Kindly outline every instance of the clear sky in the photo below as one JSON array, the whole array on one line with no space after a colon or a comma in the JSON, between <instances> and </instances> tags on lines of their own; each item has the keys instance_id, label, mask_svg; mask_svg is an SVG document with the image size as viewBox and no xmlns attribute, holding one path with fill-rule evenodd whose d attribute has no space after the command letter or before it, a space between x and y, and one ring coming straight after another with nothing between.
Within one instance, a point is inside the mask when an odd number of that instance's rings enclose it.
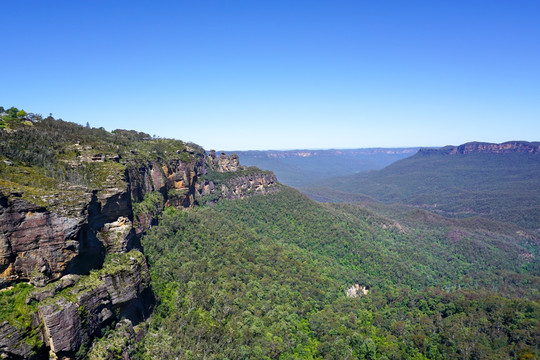
<instances>
[{"instance_id":1,"label":"clear sky","mask_svg":"<svg viewBox=\"0 0 540 360\"><path fill-rule=\"evenodd\" d=\"M540 1L341 1L293 0L89 1L1 0L0 5L0 105L15 107L95 127L134 129L159 136L192 141L208 149L243 150L254 149L341 148L456 145L470 141L540 140Z\"/></svg>"}]
</instances>

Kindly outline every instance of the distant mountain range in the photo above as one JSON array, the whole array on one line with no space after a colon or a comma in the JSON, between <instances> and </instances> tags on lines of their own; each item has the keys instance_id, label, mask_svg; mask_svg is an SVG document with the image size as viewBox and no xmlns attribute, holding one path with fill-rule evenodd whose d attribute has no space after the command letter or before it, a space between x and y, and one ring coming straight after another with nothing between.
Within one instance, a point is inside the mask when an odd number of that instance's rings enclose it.
<instances>
[{"instance_id":1,"label":"distant mountain range","mask_svg":"<svg viewBox=\"0 0 540 360\"><path fill-rule=\"evenodd\" d=\"M420 149L420 153L438 153L444 155L461 155L478 153L491 154L500 154L521 153L536 154L540 153L540 142L514 141L509 141L501 144L480 142L471 142L458 146L449 145L439 149L425 148Z\"/></svg>"},{"instance_id":2,"label":"distant mountain range","mask_svg":"<svg viewBox=\"0 0 540 360\"><path fill-rule=\"evenodd\" d=\"M350 175L361 172L381 169L396 161L415 154L420 148L371 148L349 149L313 150L296 150L236 151L241 162L246 165L273 171L281 182L287 185L298 187L308 186L316 182L338 176Z\"/></svg>"},{"instance_id":3,"label":"distant mountain range","mask_svg":"<svg viewBox=\"0 0 540 360\"><path fill-rule=\"evenodd\" d=\"M535 229L540 228L540 142L511 141L500 144L473 142L457 146L448 146L438 149L421 149L413 156L396 162L381 170L335 178L319 182L316 186L302 189L306 194L320 201L359 202L369 198L386 203L401 203L421 207L446 216L481 216L501 221L511 222L524 227Z\"/></svg>"}]
</instances>

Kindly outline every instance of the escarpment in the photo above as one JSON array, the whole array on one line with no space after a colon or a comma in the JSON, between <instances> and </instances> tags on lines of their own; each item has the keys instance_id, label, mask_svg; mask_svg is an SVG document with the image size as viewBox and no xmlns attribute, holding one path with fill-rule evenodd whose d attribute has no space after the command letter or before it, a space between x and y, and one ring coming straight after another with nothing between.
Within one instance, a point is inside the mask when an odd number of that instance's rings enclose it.
<instances>
[{"instance_id":1,"label":"escarpment","mask_svg":"<svg viewBox=\"0 0 540 360\"><path fill-rule=\"evenodd\" d=\"M157 221L159 215L167 205L189 210L199 204L212 203L225 198L239 198L278 190L280 186L273 174L254 168L241 167L236 156L223 153L217 157L213 151L208 155L201 149L176 141L153 140L134 132L119 132L112 139L121 145L69 145L59 154L73 154L69 159L55 162L70 176L44 177L46 169L21 163L10 157L0 164L0 297L0 304L13 303L14 312L0 307L0 335L0 357L15 358L83 358L106 329L117 329L108 335L113 338L127 334L133 337L140 331L138 324L146 319L151 310L153 301L147 264L137 239ZM126 340L125 359L133 348L133 338ZM1 136L18 136L22 134L5 134ZM108 348L104 339L99 344Z\"/></svg>"},{"instance_id":2,"label":"escarpment","mask_svg":"<svg viewBox=\"0 0 540 360\"><path fill-rule=\"evenodd\" d=\"M274 174L254 168L238 167L226 171L221 165L228 156L221 154L220 163L214 164L211 157L203 155L188 162L173 160L168 162L151 161L134 165L128 163L125 170L108 175L118 180L113 185L98 189L57 194L54 206L38 205L22 198L20 193L0 193L0 288L19 281L28 281L38 287L69 273L84 273L92 268L99 267L107 253L123 253L132 250L137 233L141 233L150 226L165 206L190 208L205 200L205 196L212 196L212 201L222 198L240 198L255 193L265 193L280 189ZM134 213L134 209L153 193L160 193L160 200L155 205L152 212L140 211ZM65 206L59 207L59 199L62 195L71 201L77 198L67 212ZM139 226L134 229L133 222Z\"/></svg>"},{"instance_id":3,"label":"escarpment","mask_svg":"<svg viewBox=\"0 0 540 360\"><path fill-rule=\"evenodd\" d=\"M516 141L508 141L510 142L500 143L470 142L457 146L446 146L439 149L428 149L424 148L420 149L419 153L424 154L434 154L436 153L446 155L486 154L504 154L517 153L540 154L540 143L536 142Z\"/></svg>"}]
</instances>

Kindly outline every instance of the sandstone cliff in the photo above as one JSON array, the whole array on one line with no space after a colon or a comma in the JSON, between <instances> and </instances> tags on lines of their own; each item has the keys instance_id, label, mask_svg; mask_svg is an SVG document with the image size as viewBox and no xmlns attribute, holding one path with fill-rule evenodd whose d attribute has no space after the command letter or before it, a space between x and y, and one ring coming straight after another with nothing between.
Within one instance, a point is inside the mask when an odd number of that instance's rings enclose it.
<instances>
[{"instance_id":1,"label":"sandstone cliff","mask_svg":"<svg viewBox=\"0 0 540 360\"><path fill-rule=\"evenodd\" d=\"M540 143L536 142L513 141L498 144L494 143L474 142L467 143L459 146L448 146L438 149L431 149L423 148L419 150L419 153L429 154L436 153L447 155L460 155L480 153L500 154L519 153L540 154Z\"/></svg>"},{"instance_id":2,"label":"sandstone cliff","mask_svg":"<svg viewBox=\"0 0 540 360\"><path fill-rule=\"evenodd\" d=\"M280 186L274 174L240 166L237 156L206 154L202 149L176 142L177 150L171 151L171 144L144 139L142 147L146 151L136 150L114 153L105 145L109 152L99 152L97 146L82 145L78 142L65 148L73 155L66 163L77 174L86 174L89 168L93 173L85 176L92 180L77 184L55 179L44 183L39 169L14 165L14 161L6 159L0 166L0 247L0 314L7 314L0 321L0 357L23 358L81 358L107 327L117 328L116 334L133 335L137 324L147 317L152 305L147 264L138 244L138 237L155 222L165 205L189 209L199 204L214 202L224 198L237 198L279 190ZM92 352L109 351L105 341ZM126 340L126 357L135 340L131 338ZM10 313L3 303L15 303L14 311ZM126 132L130 136L142 136L137 133ZM110 339L117 339L118 335L110 334Z\"/></svg>"},{"instance_id":3,"label":"sandstone cliff","mask_svg":"<svg viewBox=\"0 0 540 360\"><path fill-rule=\"evenodd\" d=\"M28 281L37 286L42 286L69 273L82 274L101 266L106 254L127 252L133 248L136 233L141 233L151 225L164 206L190 208L201 202L206 202L205 197L211 196L213 201L223 198L241 198L256 193L266 193L280 188L274 174L251 168L247 169L234 165L238 159L221 154L218 161L203 155L187 163L177 159L170 161L151 161L126 164L125 169L116 169L108 175L110 182L100 189L89 189L79 188L54 195L55 199L48 204L39 205L23 199L21 194L16 192L4 192L0 187L0 288L21 281ZM160 194L162 201L158 202L152 212L146 211L134 213L133 208L154 192ZM69 199L72 203L68 210L61 199ZM137 226L134 230L133 221Z\"/></svg>"}]
</instances>

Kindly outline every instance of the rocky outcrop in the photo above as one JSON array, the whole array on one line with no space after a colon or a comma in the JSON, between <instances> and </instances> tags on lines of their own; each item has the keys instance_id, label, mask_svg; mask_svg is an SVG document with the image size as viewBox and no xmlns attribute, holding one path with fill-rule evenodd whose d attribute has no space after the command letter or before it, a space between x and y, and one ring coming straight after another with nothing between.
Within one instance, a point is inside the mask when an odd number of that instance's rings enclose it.
<instances>
[{"instance_id":1,"label":"rocky outcrop","mask_svg":"<svg viewBox=\"0 0 540 360\"><path fill-rule=\"evenodd\" d=\"M359 284L355 284L350 287L346 289L346 296L349 297L356 298L354 297L358 297L369 294L369 289L366 287Z\"/></svg>"},{"instance_id":2,"label":"rocky outcrop","mask_svg":"<svg viewBox=\"0 0 540 360\"><path fill-rule=\"evenodd\" d=\"M70 274L63 277L57 281L50 284L44 287L39 288L31 293L26 299L26 303L29 304L33 301L39 302L45 299L52 297L62 290L66 288L71 287L81 278L77 275Z\"/></svg>"},{"instance_id":3,"label":"rocky outcrop","mask_svg":"<svg viewBox=\"0 0 540 360\"><path fill-rule=\"evenodd\" d=\"M255 193L264 194L271 193L279 191L278 183L277 179L273 173L254 173L231 178L226 185L224 183L221 187L221 192L224 198L232 199L245 198Z\"/></svg>"},{"instance_id":4,"label":"rocky outcrop","mask_svg":"<svg viewBox=\"0 0 540 360\"><path fill-rule=\"evenodd\" d=\"M128 217L120 216L117 220L111 223L107 223L97 232L97 237L104 245L108 253L123 253L131 250L133 245L132 243L135 233L132 222L130 221Z\"/></svg>"},{"instance_id":5,"label":"rocky outcrop","mask_svg":"<svg viewBox=\"0 0 540 360\"><path fill-rule=\"evenodd\" d=\"M125 254L121 254L109 260L99 272L79 278L73 285L51 297L43 299L43 292L39 291L30 294L28 302L40 298L39 312L39 320L42 325L45 344L58 356L73 356L83 346L87 346L98 331L115 320L118 321L123 318L128 318L132 321L142 321L148 313L148 304L144 303L142 294L149 289L150 280L147 266L143 255L137 249Z\"/></svg>"},{"instance_id":6,"label":"rocky outcrop","mask_svg":"<svg viewBox=\"0 0 540 360\"><path fill-rule=\"evenodd\" d=\"M0 289L22 282L29 282L37 287L25 298L32 324L16 325L0 320L0 357L41 358L50 351L60 358L79 358L104 327L117 325L116 333L130 338L126 340L126 355L133 344L133 326L147 317L152 301L149 272L144 255L135 249L138 236L150 227L166 205L190 209L207 196L213 202L223 198L233 199L276 191L280 188L276 177L271 173L241 166L236 155L193 155L195 150L186 150L191 154L188 161L169 159L140 160L122 163L115 157L102 156L91 160L104 166L106 171L101 187L92 189L81 186L73 186L57 193L44 195L35 204L17 193L0 193ZM148 202L152 210L134 214L134 209L144 202ZM38 337L41 341L29 341L30 336ZM108 162L115 163L108 168ZM218 176L209 177L210 173Z\"/></svg>"},{"instance_id":7,"label":"rocky outcrop","mask_svg":"<svg viewBox=\"0 0 540 360\"><path fill-rule=\"evenodd\" d=\"M129 257L119 264L111 271L107 271L101 278L106 288L111 300L112 305L116 305L128 302L138 298L143 291L149 287L150 282L149 271L144 256L135 249L133 252L129 253Z\"/></svg>"},{"instance_id":8,"label":"rocky outcrop","mask_svg":"<svg viewBox=\"0 0 540 360\"><path fill-rule=\"evenodd\" d=\"M264 171L254 167L240 166L237 154L226 155L223 151L218 157L213 149L208 154L207 161L208 167L204 173L203 179L195 184L195 199L203 203L214 203L222 199L233 199L244 198L256 194L264 194L278 191L281 187L275 176L272 172Z\"/></svg>"},{"instance_id":9,"label":"rocky outcrop","mask_svg":"<svg viewBox=\"0 0 540 360\"><path fill-rule=\"evenodd\" d=\"M419 154L432 154L436 153L446 155L462 155L479 153L500 154L519 153L540 154L540 143L536 142L514 141L507 142L498 144L494 143L474 142L467 143L459 146L448 146L438 149L423 148L419 150Z\"/></svg>"},{"instance_id":10,"label":"rocky outcrop","mask_svg":"<svg viewBox=\"0 0 540 360\"><path fill-rule=\"evenodd\" d=\"M273 173L262 171L258 169L249 169L247 170L241 170L234 173L227 173L228 176L211 177L202 181L196 185L196 199L201 203L214 203L222 199L242 199L257 194L266 194L276 192L281 189L281 185Z\"/></svg>"},{"instance_id":11,"label":"rocky outcrop","mask_svg":"<svg viewBox=\"0 0 540 360\"><path fill-rule=\"evenodd\" d=\"M37 353L29 343L25 341L31 334L26 329L22 330L11 325L6 321L0 322L0 358L19 358L26 359L36 357L33 355L44 355L44 352Z\"/></svg>"},{"instance_id":12,"label":"rocky outcrop","mask_svg":"<svg viewBox=\"0 0 540 360\"><path fill-rule=\"evenodd\" d=\"M159 213L164 206L173 206L183 208L191 208L200 202L214 202L224 198L234 199L241 198L257 193L263 194L279 190L279 184L274 174L254 168L250 169L239 164L238 156L234 154L228 155L223 152L217 157L215 150L211 150L208 155L196 159L190 162L172 161L165 163L152 162L129 170L128 175L131 186L131 195L134 201L140 202L144 200L145 196L153 192L160 192L165 200L160 206ZM151 226L156 208L151 211L135 214L137 233L141 233ZM210 176L217 173L223 176Z\"/></svg>"},{"instance_id":13,"label":"rocky outcrop","mask_svg":"<svg viewBox=\"0 0 540 360\"><path fill-rule=\"evenodd\" d=\"M37 285L43 285L52 279L59 278L66 269L71 261L79 254L79 243L78 236L85 222L84 209L80 208L76 211L80 216L72 217L63 216L48 210L44 207L29 203L21 199L13 198L0 194L0 289L15 281L28 280Z\"/></svg>"},{"instance_id":14,"label":"rocky outcrop","mask_svg":"<svg viewBox=\"0 0 540 360\"><path fill-rule=\"evenodd\" d=\"M237 171L242 168L244 168L240 166L238 155L234 153L229 156L227 156L225 152L221 152L219 156L217 156L215 150L210 150L208 155L209 163L212 167L216 168L217 171L221 173L229 172L233 172Z\"/></svg>"},{"instance_id":15,"label":"rocky outcrop","mask_svg":"<svg viewBox=\"0 0 540 360\"><path fill-rule=\"evenodd\" d=\"M223 173L226 172L231 172L238 171L240 166L239 162L238 155L234 154L232 154L229 156L222 152L218 158L218 171Z\"/></svg>"}]
</instances>

